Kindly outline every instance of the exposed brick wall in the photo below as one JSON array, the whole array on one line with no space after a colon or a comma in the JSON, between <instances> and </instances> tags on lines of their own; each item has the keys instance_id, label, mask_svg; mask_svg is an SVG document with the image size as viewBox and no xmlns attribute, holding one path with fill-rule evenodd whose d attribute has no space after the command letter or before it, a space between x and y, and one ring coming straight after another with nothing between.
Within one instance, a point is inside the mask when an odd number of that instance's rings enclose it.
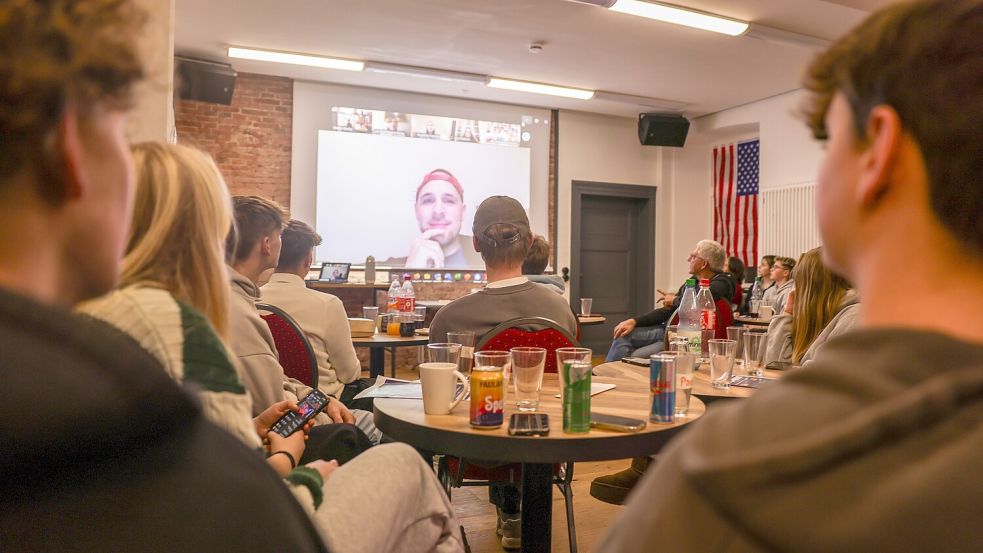
<instances>
[{"instance_id":1,"label":"exposed brick wall","mask_svg":"<svg viewBox=\"0 0 983 553\"><path fill-rule=\"evenodd\" d=\"M274 200L289 209L290 189L293 95L293 80L286 78L244 73L238 74L231 106L185 100L178 101L175 108L175 120L179 142L203 149L214 157L233 195L257 195Z\"/></svg>"}]
</instances>

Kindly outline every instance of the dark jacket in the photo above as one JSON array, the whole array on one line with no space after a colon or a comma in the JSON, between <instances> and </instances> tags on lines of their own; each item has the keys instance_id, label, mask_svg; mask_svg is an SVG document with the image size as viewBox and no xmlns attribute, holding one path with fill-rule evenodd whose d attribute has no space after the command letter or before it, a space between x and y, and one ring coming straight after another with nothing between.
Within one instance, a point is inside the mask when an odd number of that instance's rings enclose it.
<instances>
[{"instance_id":1,"label":"dark jacket","mask_svg":"<svg viewBox=\"0 0 983 553\"><path fill-rule=\"evenodd\" d=\"M642 316L634 318L638 327L645 327L665 324L671 315L680 305L685 287L685 281L678 290L675 298L671 306L658 308ZM713 300L726 299L729 303L734 296L738 284L729 273L718 273L710 280L710 290Z\"/></svg>"},{"instance_id":2,"label":"dark jacket","mask_svg":"<svg viewBox=\"0 0 983 553\"><path fill-rule=\"evenodd\" d=\"M196 401L176 385L157 362L134 341L108 325L35 302L0 289L0 548L6 553L26 551L326 551L311 521L261 456L205 420Z\"/></svg>"}]
</instances>

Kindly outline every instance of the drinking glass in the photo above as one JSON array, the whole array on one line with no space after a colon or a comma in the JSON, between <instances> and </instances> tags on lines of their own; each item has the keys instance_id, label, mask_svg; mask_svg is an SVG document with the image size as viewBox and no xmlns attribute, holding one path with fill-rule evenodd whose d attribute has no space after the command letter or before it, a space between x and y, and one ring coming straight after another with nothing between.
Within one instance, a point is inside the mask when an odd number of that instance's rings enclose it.
<instances>
[{"instance_id":1,"label":"drinking glass","mask_svg":"<svg viewBox=\"0 0 983 553\"><path fill-rule=\"evenodd\" d=\"M765 353L767 349L768 336L768 332L746 332L744 335L744 358L746 371L749 376L761 376L763 373Z\"/></svg>"},{"instance_id":2,"label":"drinking glass","mask_svg":"<svg viewBox=\"0 0 983 553\"><path fill-rule=\"evenodd\" d=\"M451 343L458 343L462 345L459 367L459 371L465 374L469 374L472 366L474 350L475 333L471 331L455 331L447 333L447 340Z\"/></svg>"},{"instance_id":3,"label":"drinking glass","mask_svg":"<svg viewBox=\"0 0 983 553\"><path fill-rule=\"evenodd\" d=\"M588 316L591 314L592 304L592 298L581 298L580 302L581 306L581 316Z\"/></svg>"},{"instance_id":4,"label":"drinking glass","mask_svg":"<svg viewBox=\"0 0 983 553\"><path fill-rule=\"evenodd\" d=\"M668 341L671 342L677 337L678 333L678 325L666 325L666 333Z\"/></svg>"},{"instance_id":5,"label":"drinking glass","mask_svg":"<svg viewBox=\"0 0 983 553\"><path fill-rule=\"evenodd\" d=\"M480 401L482 388L479 382L486 373L497 371L501 372L502 378L501 396L493 398L493 401L500 401L504 402L507 388L508 390L509 377L511 370L511 355L509 351L486 350L484 351L474 351L474 366L472 372L472 407L474 407L476 401ZM473 395L476 393L480 394L477 396ZM474 426L474 419L472 423Z\"/></svg>"},{"instance_id":6,"label":"drinking glass","mask_svg":"<svg viewBox=\"0 0 983 553\"><path fill-rule=\"evenodd\" d=\"M675 360L676 393L675 408L675 416L686 416L688 409L692 392L692 385L696 356L688 351L688 348L663 352L662 355L672 356Z\"/></svg>"},{"instance_id":7,"label":"drinking glass","mask_svg":"<svg viewBox=\"0 0 983 553\"><path fill-rule=\"evenodd\" d=\"M759 310L762 303L760 299L753 299L750 301L749 314L751 317L756 318L759 316Z\"/></svg>"},{"instance_id":8,"label":"drinking glass","mask_svg":"<svg viewBox=\"0 0 983 553\"><path fill-rule=\"evenodd\" d=\"M517 407L519 411L528 412L535 411L539 404L539 397L542 384L547 349L538 347L517 347L510 350L512 362L513 381Z\"/></svg>"},{"instance_id":9,"label":"drinking glass","mask_svg":"<svg viewBox=\"0 0 983 553\"><path fill-rule=\"evenodd\" d=\"M564 361L574 361L580 363L592 363L592 350L588 348L568 347L563 348L557 348L555 351L556 356L557 370L560 375L561 380L560 393L562 398L566 384L563 380L565 373L562 369Z\"/></svg>"},{"instance_id":10,"label":"drinking glass","mask_svg":"<svg viewBox=\"0 0 983 553\"><path fill-rule=\"evenodd\" d=\"M452 363L458 366L460 358L462 346L457 343L432 343L427 345L428 356L431 363Z\"/></svg>"},{"instance_id":11,"label":"drinking glass","mask_svg":"<svg viewBox=\"0 0 983 553\"><path fill-rule=\"evenodd\" d=\"M379 314L379 307L375 306L363 306L362 310L363 314L363 318L370 320L374 322Z\"/></svg>"},{"instance_id":12,"label":"drinking glass","mask_svg":"<svg viewBox=\"0 0 983 553\"><path fill-rule=\"evenodd\" d=\"M743 350L743 335L745 331L745 328L741 326L728 326L726 329L727 335L727 339L735 340L737 343L737 348L735 354L735 371L739 374L744 365Z\"/></svg>"},{"instance_id":13,"label":"drinking glass","mask_svg":"<svg viewBox=\"0 0 983 553\"><path fill-rule=\"evenodd\" d=\"M731 375L735 358L736 346L736 341L732 340L713 339L708 341L710 359L711 383L714 388L729 388Z\"/></svg>"}]
</instances>

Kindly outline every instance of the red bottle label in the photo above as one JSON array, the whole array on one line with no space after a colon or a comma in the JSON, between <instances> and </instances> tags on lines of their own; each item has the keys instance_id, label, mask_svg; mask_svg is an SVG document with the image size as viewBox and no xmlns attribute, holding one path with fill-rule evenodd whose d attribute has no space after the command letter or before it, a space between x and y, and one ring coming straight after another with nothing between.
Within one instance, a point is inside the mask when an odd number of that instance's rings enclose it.
<instances>
[{"instance_id":1,"label":"red bottle label","mask_svg":"<svg viewBox=\"0 0 983 553\"><path fill-rule=\"evenodd\" d=\"M715 330L715 318L716 314L715 311L706 310L701 312L701 328L704 330Z\"/></svg>"}]
</instances>

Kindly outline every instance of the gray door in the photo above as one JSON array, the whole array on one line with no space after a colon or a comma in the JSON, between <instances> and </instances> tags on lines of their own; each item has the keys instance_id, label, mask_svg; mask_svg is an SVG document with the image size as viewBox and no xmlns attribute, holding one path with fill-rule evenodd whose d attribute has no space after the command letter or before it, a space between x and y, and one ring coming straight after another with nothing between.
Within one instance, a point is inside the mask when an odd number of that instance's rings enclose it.
<instances>
[{"instance_id":1,"label":"gray door","mask_svg":"<svg viewBox=\"0 0 983 553\"><path fill-rule=\"evenodd\" d=\"M654 204L654 199L588 193L586 189L579 197L579 250L574 253L574 268L571 301L575 309L579 309L581 297L593 298L592 312L604 315L608 319L604 325L582 327L581 342L593 350L595 356L606 354L610 344L614 326L619 322L647 309L642 306L644 296L650 297L652 266L651 235L650 204Z\"/></svg>"}]
</instances>

